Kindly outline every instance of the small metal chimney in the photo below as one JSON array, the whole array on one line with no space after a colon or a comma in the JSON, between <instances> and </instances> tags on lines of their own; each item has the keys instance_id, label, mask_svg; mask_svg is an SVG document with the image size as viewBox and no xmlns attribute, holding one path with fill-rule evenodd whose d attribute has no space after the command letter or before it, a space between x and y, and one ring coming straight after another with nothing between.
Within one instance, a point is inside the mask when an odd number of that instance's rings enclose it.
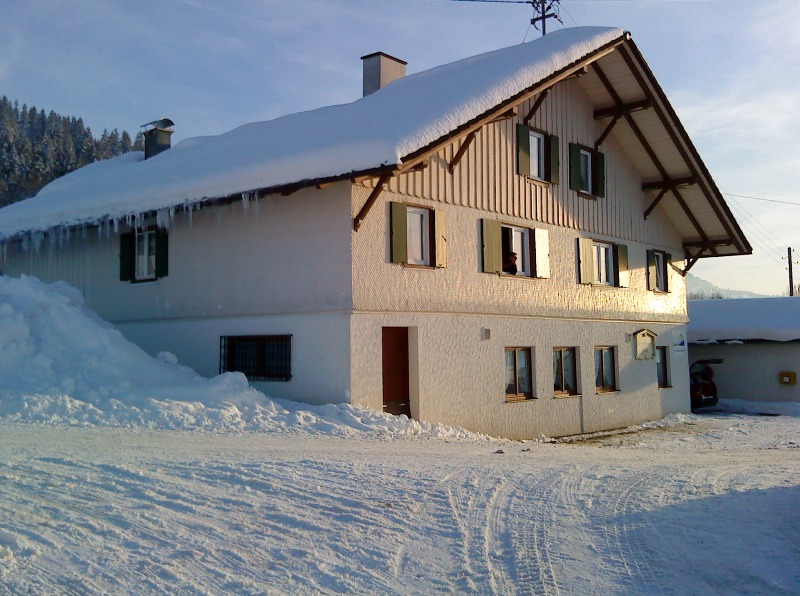
<instances>
[{"instance_id":1,"label":"small metal chimney","mask_svg":"<svg viewBox=\"0 0 800 596\"><path fill-rule=\"evenodd\" d=\"M377 91L397 79L404 77L406 73L406 62L382 52L376 52L361 57L363 65L363 96L365 97Z\"/></svg>"},{"instance_id":2,"label":"small metal chimney","mask_svg":"<svg viewBox=\"0 0 800 596\"><path fill-rule=\"evenodd\" d=\"M145 153L145 160L157 155L171 147L171 136L173 132L170 127L174 126L174 122L168 118L164 118L142 125L142 127L153 126L144 131Z\"/></svg>"}]
</instances>

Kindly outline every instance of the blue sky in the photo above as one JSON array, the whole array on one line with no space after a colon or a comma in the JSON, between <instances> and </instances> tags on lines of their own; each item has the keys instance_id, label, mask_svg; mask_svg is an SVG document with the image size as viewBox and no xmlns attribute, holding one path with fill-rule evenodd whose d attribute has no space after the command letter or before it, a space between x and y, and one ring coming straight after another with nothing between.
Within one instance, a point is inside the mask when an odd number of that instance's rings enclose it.
<instances>
[{"instance_id":1,"label":"blue sky","mask_svg":"<svg viewBox=\"0 0 800 596\"><path fill-rule=\"evenodd\" d=\"M82 117L96 134L113 127L135 133L142 124L166 115L176 122L174 139L221 133L245 123L357 99L361 94L361 55L381 50L406 60L411 73L539 36L529 25L531 6L436 0L139 0L31 0L6 4L0 24L0 94L49 111ZM761 1L756 8L752 0L562 0L563 26L590 25L617 26L629 30L664 89L754 247L754 256L704 260L691 272L720 286L779 295L787 289L786 247L800 248L800 206L747 199L735 194L800 204L793 187L800 163L793 151L800 134L800 35L800 1ZM548 28L563 27L550 20Z\"/></svg>"}]
</instances>

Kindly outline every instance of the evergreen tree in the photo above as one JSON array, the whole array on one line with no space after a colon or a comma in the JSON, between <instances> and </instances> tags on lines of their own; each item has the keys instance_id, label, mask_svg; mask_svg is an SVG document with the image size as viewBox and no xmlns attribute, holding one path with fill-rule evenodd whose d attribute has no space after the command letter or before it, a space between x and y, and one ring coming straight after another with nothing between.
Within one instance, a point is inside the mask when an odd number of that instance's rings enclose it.
<instances>
[{"instance_id":1,"label":"evergreen tree","mask_svg":"<svg viewBox=\"0 0 800 596\"><path fill-rule=\"evenodd\" d=\"M81 118L61 116L52 110L48 113L41 109L23 103L21 108L17 100L11 101L4 95L0 100L0 206L32 196L45 184L76 169L100 159L107 159L132 150L142 151L144 146L142 133L138 131L133 142L127 131L105 130L97 140Z\"/></svg>"}]
</instances>

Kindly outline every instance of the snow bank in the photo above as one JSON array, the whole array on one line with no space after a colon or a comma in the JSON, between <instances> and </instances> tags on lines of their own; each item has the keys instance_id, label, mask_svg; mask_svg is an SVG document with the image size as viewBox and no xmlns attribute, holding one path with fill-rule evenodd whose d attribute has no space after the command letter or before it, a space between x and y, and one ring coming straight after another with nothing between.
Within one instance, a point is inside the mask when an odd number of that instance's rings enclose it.
<instances>
[{"instance_id":1,"label":"snow bank","mask_svg":"<svg viewBox=\"0 0 800 596\"><path fill-rule=\"evenodd\" d=\"M140 151L82 168L47 185L36 197L0 209L0 240L21 233L101 221L105 217L116 221L152 210L159 210L307 180L328 178L400 163L402 158L434 142L600 48L626 35L620 28L580 27L557 31L539 39L470 58L399 79L378 92L354 102L285 116L271 121L247 124L222 135L186 139L171 149L145 161Z\"/></svg>"},{"instance_id":2,"label":"snow bank","mask_svg":"<svg viewBox=\"0 0 800 596\"><path fill-rule=\"evenodd\" d=\"M697 300L690 300L688 304L690 323L688 327L688 336L690 343L705 344L728 340L756 340L789 341L800 339L800 298L793 297Z\"/></svg>"},{"instance_id":3,"label":"snow bank","mask_svg":"<svg viewBox=\"0 0 800 596\"><path fill-rule=\"evenodd\" d=\"M370 433L387 436L423 435L433 437L478 437L461 429L423 423L350 405L330 405L316 406L270 398L250 387L242 373L227 373L208 379L178 364L174 356L166 353L155 359L124 338L122 334L86 307L80 292L62 282L48 285L32 277L12 278L0 275L0 421L184 429L237 430L320 433L339 435Z\"/></svg>"}]
</instances>

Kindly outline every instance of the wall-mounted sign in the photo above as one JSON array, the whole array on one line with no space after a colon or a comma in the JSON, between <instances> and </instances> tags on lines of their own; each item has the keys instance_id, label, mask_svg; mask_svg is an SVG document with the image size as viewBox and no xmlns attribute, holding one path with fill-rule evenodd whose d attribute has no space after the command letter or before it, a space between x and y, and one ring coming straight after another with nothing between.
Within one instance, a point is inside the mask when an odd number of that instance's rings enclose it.
<instances>
[{"instance_id":1,"label":"wall-mounted sign","mask_svg":"<svg viewBox=\"0 0 800 596\"><path fill-rule=\"evenodd\" d=\"M672 332L673 336L673 352L678 353L686 351L686 334L685 330L676 330Z\"/></svg>"}]
</instances>

